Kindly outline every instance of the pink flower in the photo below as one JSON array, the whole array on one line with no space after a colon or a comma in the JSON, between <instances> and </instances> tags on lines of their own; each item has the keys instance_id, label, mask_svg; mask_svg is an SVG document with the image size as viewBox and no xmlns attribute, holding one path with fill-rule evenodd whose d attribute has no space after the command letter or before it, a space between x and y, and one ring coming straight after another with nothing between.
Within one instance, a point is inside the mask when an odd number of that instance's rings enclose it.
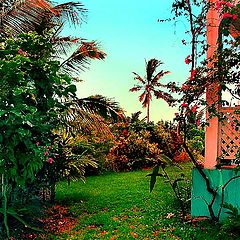
<instances>
[{"instance_id":1,"label":"pink flower","mask_svg":"<svg viewBox=\"0 0 240 240\"><path fill-rule=\"evenodd\" d=\"M18 50L18 54L25 56L27 56L27 52L23 51L20 47Z\"/></svg>"},{"instance_id":2,"label":"pink flower","mask_svg":"<svg viewBox=\"0 0 240 240\"><path fill-rule=\"evenodd\" d=\"M36 142L35 145L37 146L41 143L38 142Z\"/></svg>"},{"instance_id":3,"label":"pink flower","mask_svg":"<svg viewBox=\"0 0 240 240\"><path fill-rule=\"evenodd\" d=\"M184 102L180 105L183 107L187 107L188 105L188 104Z\"/></svg>"},{"instance_id":4,"label":"pink flower","mask_svg":"<svg viewBox=\"0 0 240 240\"><path fill-rule=\"evenodd\" d=\"M54 162L53 158L50 157L50 159L49 157L47 162L51 164Z\"/></svg>"},{"instance_id":5,"label":"pink flower","mask_svg":"<svg viewBox=\"0 0 240 240\"><path fill-rule=\"evenodd\" d=\"M235 5L233 3L227 2L224 4L228 7L233 7Z\"/></svg>"},{"instance_id":6,"label":"pink flower","mask_svg":"<svg viewBox=\"0 0 240 240\"><path fill-rule=\"evenodd\" d=\"M200 124L200 119L197 119L196 121L196 125L199 126Z\"/></svg>"},{"instance_id":7,"label":"pink flower","mask_svg":"<svg viewBox=\"0 0 240 240\"><path fill-rule=\"evenodd\" d=\"M185 63L188 64L190 64L191 61L190 56L189 54L185 59Z\"/></svg>"},{"instance_id":8,"label":"pink flower","mask_svg":"<svg viewBox=\"0 0 240 240\"><path fill-rule=\"evenodd\" d=\"M220 10L222 7L222 2L218 1L216 1L216 10Z\"/></svg>"},{"instance_id":9,"label":"pink flower","mask_svg":"<svg viewBox=\"0 0 240 240\"><path fill-rule=\"evenodd\" d=\"M44 156L48 155L48 154L47 150L45 153L44 151Z\"/></svg>"}]
</instances>

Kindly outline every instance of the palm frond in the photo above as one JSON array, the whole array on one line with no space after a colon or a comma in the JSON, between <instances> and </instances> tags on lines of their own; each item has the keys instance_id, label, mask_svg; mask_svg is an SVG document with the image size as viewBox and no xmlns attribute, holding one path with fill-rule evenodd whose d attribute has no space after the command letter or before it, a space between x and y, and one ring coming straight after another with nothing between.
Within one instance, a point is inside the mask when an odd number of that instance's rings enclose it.
<instances>
[{"instance_id":1,"label":"palm frond","mask_svg":"<svg viewBox=\"0 0 240 240\"><path fill-rule=\"evenodd\" d=\"M17 0L13 1L5 0L1 0L0 5L1 5L0 10L0 36L16 35L23 32L30 31L35 29L36 25L40 25L42 22L43 16L46 14L53 16L57 15L57 13L49 2L45 0Z\"/></svg>"},{"instance_id":2,"label":"palm frond","mask_svg":"<svg viewBox=\"0 0 240 240\"><path fill-rule=\"evenodd\" d=\"M85 98L74 100L65 103L68 107L67 111L59 116L59 121L61 126L69 131L74 132L78 132L80 131L84 133L88 133L98 132L99 134L103 134L111 138L112 134L108 126L109 122L106 121L112 120L110 121L124 120L125 118L123 111L116 102L112 100L99 95L95 95L97 96L92 96Z\"/></svg>"},{"instance_id":3,"label":"palm frond","mask_svg":"<svg viewBox=\"0 0 240 240\"><path fill-rule=\"evenodd\" d=\"M84 71L89 63L91 59L103 59L107 56L106 55L102 50L100 50L98 45L96 42L92 41L93 42L81 42L81 44L79 48L70 56L64 61L61 64L61 69L64 73L73 74L79 74L79 71Z\"/></svg>"},{"instance_id":4,"label":"palm frond","mask_svg":"<svg viewBox=\"0 0 240 240\"><path fill-rule=\"evenodd\" d=\"M142 102L146 95L146 94L145 90L139 97L139 101Z\"/></svg>"},{"instance_id":5,"label":"palm frond","mask_svg":"<svg viewBox=\"0 0 240 240\"><path fill-rule=\"evenodd\" d=\"M139 75L137 73L133 72L134 76L135 75L134 79L137 80L143 84L145 84L145 80Z\"/></svg>"},{"instance_id":6,"label":"palm frond","mask_svg":"<svg viewBox=\"0 0 240 240\"><path fill-rule=\"evenodd\" d=\"M76 133L81 132L85 134L97 133L105 135L107 137L112 138L113 136L106 122L100 115L85 111L85 110L73 108L69 108L66 114L61 116L61 120L60 120L62 127L63 128L70 132Z\"/></svg>"},{"instance_id":7,"label":"palm frond","mask_svg":"<svg viewBox=\"0 0 240 240\"><path fill-rule=\"evenodd\" d=\"M68 57L70 53L75 51L78 47L80 42L85 39L79 38L74 38L69 36L67 37L56 37L52 38L52 42L54 43L55 57L59 59L64 59L67 55Z\"/></svg>"},{"instance_id":8,"label":"palm frond","mask_svg":"<svg viewBox=\"0 0 240 240\"><path fill-rule=\"evenodd\" d=\"M56 16L56 20L61 22L65 22L66 21L74 25L78 25L85 21L86 19L87 9L85 9L82 3L78 2L69 2L61 4L60 4L54 7L54 10L59 14Z\"/></svg>"},{"instance_id":9,"label":"palm frond","mask_svg":"<svg viewBox=\"0 0 240 240\"><path fill-rule=\"evenodd\" d=\"M97 114L107 120L111 120L118 121L119 119L123 119L125 118L123 110L120 107L118 103L113 100L100 95L94 95L96 96L92 96L75 100L71 102L72 106L72 108L84 110L85 111L93 114Z\"/></svg>"},{"instance_id":10,"label":"palm frond","mask_svg":"<svg viewBox=\"0 0 240 240\"><path fill-rule=\"evenodd\" d=\"M155 72L157 67L162 64L162 62L156 59L150 59L147 63L146 61L146 66L147 80L150 81L151 81L153 73Z\"/></svg>"},{"instance_id":11,"label":"palm frond","mask_svg":"<svg viewBox=\"0 0 240 240\"><path fill-rule=\"evenodd\" d=\"M172 95L166 92L159 90L153 90L154 94L157 99L162 99L167 102L170 106L175 102L175 100L172 96Z\"/></svg>"},{"instance_id":12,"label":"palm frond","mask_svg":"<svg viewBox=\"0 0 240 240\"><path fill-rule=\"evenodd\" d=\"M167 74L171 73L168 71L164 71L162 70L156 74L153 78L152 81L151 81L153 85L158 82L161 78Z\"/></svg>"},{"instance_id":13,"label":"palm frond","mask_svg":"<svg viewBox=\"0 0 240 240\"><path fill-rule=\"evenodd\" d=\"M138 85L136 85L132 88L128 90L131 92L133 92L138 91L142 89L142 87Z\"/></svg>"}]
</instances>

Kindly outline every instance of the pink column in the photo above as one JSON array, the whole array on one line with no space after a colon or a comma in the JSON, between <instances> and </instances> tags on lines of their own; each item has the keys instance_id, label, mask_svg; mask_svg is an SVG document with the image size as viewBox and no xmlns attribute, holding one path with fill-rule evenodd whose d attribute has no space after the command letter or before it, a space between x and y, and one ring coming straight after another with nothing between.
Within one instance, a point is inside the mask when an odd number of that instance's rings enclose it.
<instances>
[{"instance_id":1,"label":"pink column","mask_svg":"<svg viewBox=\"0 0 240 240\"><path fill-rule=\"evenodd\" d=\"M206 129L205 136L205 160L204 167L208 169L214 168L217 163L218 152L219 132L219 122L217 117L214 117L209 120L209 125ZM219 22L219 15L216 9L214 4L217 0L210 0L208 1L214 5L210 8L207 17L207 42L209 46L207 53L207 58L211 58L213 55L217 47L218 32ZM219 101L220 97L220 87L218 83L214 83L206 89L206 98L207 106L210 106L215 103ZM206 116L208 119L208 111ZM211 62L208 66L211 67ZM218 108L220 106L215 106Z\"/></svg>"}]
</instances>

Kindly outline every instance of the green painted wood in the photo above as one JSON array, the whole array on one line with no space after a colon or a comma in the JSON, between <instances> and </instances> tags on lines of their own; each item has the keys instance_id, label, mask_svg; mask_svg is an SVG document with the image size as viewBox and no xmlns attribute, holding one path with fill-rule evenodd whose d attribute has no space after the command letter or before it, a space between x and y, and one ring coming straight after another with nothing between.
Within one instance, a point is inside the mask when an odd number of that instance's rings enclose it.
<instances>
[{"instance_id":1,"label":"green painted wood","mask_svg":"<svg viewBox=\"0 0 240 240\"><path fill-rule=\"evenodd\" d=\"M213 207L214 212L216 216L220 213L220 220L221 220L227 217L226 211L227 210L223 208L220 212L220 207L222 203L222 199L224 203L228 203L233 205L233 206L238 208L240 214L240 173L236 173L235 169L205 169L203 170L210 180L212 188L217 190L217 196L214 202ZM197 169L192 169L192 191L191 212L191 216L196 217L203 216L210 217L208 209L208 205L212 199L212 195L208 192L206 187L206 183L202 176L199 173ZM224 185L231 179L237 177L236 179L230 181L224 189L224 197L222 198L222 190Z\"/></svg>"}]
</instances>

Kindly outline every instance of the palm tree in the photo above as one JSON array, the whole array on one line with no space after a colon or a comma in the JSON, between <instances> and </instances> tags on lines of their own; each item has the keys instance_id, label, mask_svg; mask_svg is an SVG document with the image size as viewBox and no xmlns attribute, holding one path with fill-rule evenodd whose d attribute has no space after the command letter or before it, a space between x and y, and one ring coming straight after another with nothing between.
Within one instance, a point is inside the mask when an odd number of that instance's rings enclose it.
<instances>
[{"instance_id":1,"label":"palm tree","mask_svg":"<svg viewBox=\"0 0 240 240\"><path fill-rule=\"evenodd\" d=\"M87 11L81 3L77 2L69 2L60 4L55 6L50 2L46 0L15 0L11 1L5 0L1 0L0 7L0 37L18 36L16 35L30 31L35 31L39 34L51 33L50 41L54 44L54 52L52 57L60 62L60 72L71 76L73 80L78 80L78 74L85 70L92 59L104 59L107 55L100 49L99 44L95 41L86 41L85 39L67 36L67 37L60 35L63 28L66 22L70 22L74 26L81 24L85 19ZM82 127L87 125L88 127L92 124L99 129L104 129L102 120L99 120L99 116L96 116L96 112L104 117L110 116L116 118L116 116L123 116L119 106L117 111L111 111L111 107L115 104L109 105L110 100L100 96L98 97L92 97L81 99L73 99L71 104L67 99L66 104L70 107L66 114L71 114L70 120L74 116L82 123ZM100 109L109 108L107 111L100 111Z\"/></svg>"},{"instance_id":2,"label":"palm tree","mask_svg":"<svg viewBox=\"0 0 240 240\"><path fill-rule=\"evenodd\" d=\"M73 25L73 26L80 25L85 19L87 11L80 2L69 2L61 4L55 6L50 2L46 0L16 0L10 1L6 0L2 0L0 4L0 37L16 36L21 33L25 33L31 31L35 31L39 34L43 34L50 29L52 33L51 41L55 44L55 55L53 57L61 62L62 71L71 75L74 76L85 68L91 59L104 59L106 55L103 51L100 50L97 42L93 41L88 42L84 39L71 37L64 37L60 36L61 31L67 21Z\"/></svg>"},{"instance_id":3,"label":"palm tree","mask_svg":"<svg viewBox=\"0 0 240 240\"><path fill-rule=\"evenodd\" d=\"M158 67L162 64L164 64L162 62L156 59L150 59L146 64L146 73L147 75L143 78L138 74L134 72L132 73L135 75L134 79L138 81L140 84L135 84L134 87L129 90L129 91L133 92L143 90L143 92L139 97L139 101L143 103L142 104L143 108L147 108L147 122L151 121L150 120L150 104L152 100L152 93L157 99L161 99L165 100L170 106L172 104L174 100L172 96L168 93L163 91L159 88L163 87L167 88L168 86L169 85L162 84L159 82L163 76L169 73L169 71L164 71L162 70L156 74L155 73Z\"/></svg>"}]
</instances>

